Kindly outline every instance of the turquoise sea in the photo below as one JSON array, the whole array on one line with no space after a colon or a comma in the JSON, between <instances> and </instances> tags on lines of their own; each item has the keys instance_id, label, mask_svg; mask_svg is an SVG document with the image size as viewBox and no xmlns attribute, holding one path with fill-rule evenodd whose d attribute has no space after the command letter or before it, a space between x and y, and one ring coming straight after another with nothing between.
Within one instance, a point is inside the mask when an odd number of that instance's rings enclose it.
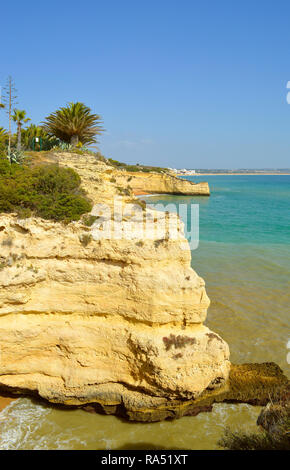
<instances>
[{"instance_id":1,"label":"turquoise sea","mask_svg":"<svg viewBox=\"0 0 290 470\"><path fill-rule=\"evenodd\" d=\"M148 203L200 204L200 241L198 249L192 251L192 267L206 280L206 288L211 301L206 324L221 335L230 345L231 359L234 363L276 361L288 376L290 366L287 362L287 342L290 338L290 176L207 176L187 178L195 181L208 180L211 190L211 197L154 196L146 199ZM226 426L233 428L241 427L248 430L256 429L255 424L260 408L244 404L236 405L223 404L214 405L213 412L160 423L129 423L114 416L104 416L87 413L81 410L59 410L27 398L21 398L11 404L0 413L0 449L165 449L214 449Z\"/></svg>"},{"instance_id":2,"label":"turquoise sea","mask_svg":"<svg viewBox=\"0 0 290 470\"><path fill-rule=\"evenodd\" d=\"M287 362L287 342L290 337L290 175L244 176L233 175L186 177L192 182L209 181L211 197L154 196L147 199L149 203L199 204L199 230L200 240L198 248L192 252L192 267L205 279L207 291L212 303L208 312L207 325L219 333L230 345L232 362L258 361L262 362L275 361L287 372L290 368Z\"/></svg>"}]
</instances>

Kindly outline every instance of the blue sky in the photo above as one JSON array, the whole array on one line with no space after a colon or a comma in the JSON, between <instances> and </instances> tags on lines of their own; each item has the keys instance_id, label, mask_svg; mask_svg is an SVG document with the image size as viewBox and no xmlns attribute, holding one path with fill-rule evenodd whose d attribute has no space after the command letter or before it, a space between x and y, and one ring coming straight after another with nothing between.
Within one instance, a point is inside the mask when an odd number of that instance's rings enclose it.
<instances>
[{"instance_id":1,"label":"blue sky","mask_svg":"<svg viewBox=\"0 0 290 470\"><path fill-rule=\"evenodd\" d=\"M194 168L229 168L290 167L290 106L286 100L286 85L290 77L290 5L288 1L274 0L229 1L223 0L154 0L59 1L41 2L5 2L1 7L1 50L0 85L4 85L9 73L14 77L19 97L18 108L25 109L34 123L39 123L51 112L70 101L83 101L103 117L106 133L100 138L100 150L108 157L128 162ZM7 118L1 110L0 125L7 127Z\"/></svg>"}]
</instances>

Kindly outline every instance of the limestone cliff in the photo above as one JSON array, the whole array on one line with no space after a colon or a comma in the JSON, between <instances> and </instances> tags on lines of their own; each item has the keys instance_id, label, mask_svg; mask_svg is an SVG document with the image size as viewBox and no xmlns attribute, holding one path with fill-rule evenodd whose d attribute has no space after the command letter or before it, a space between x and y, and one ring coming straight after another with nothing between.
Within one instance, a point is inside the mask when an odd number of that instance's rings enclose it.
<instances>
[{"instance_id":1,"label":"limestone cliff","mask_svg":"<svg viewBox=\"0 0 290 470\"><path fill-rule=\"evenodd\" d=\"M34 218L20 220L14 215L1 215L0 222L1 267L0 274L0 345L1 349L0 384L11 387L34 391L51 401L76 404L103 401L110 403L116 401L116 387L121 383L124 390L135 390L159 397L178 398L194 398L208 387L226 380L230 367L228 346L222 339L203 325L209 301L205 291L204 282L190 267L190 253L183 235L180 221L180 234L177 240L154 238L154 228L166 214L155 213L150 237L141 240L132 238L94 240L91 229L80 222L65 225ZM83 158L66 154L59 157L62 164L68 164L77 170L90 197L96 202L112 203L112 197L121 194L106 165L96 162L93 157ZM133 227L143 222L133 218Z\"/></svg>"},{"instance_id":2,"label":"limestone cliff","mask_svg":"<svg viewBox=\"0 0 290 470\"><path fill-rule=\"evenodd\" d=\"M176 239L158 236L158 226L168 215L142 207L136 205L136 212L124 218L121 232L129 224L129 236L116 238L95 238L93 228L79 222L65 225L36 218L21 220L15 215L0 215L0 387L37 394L51 402L72 405L95 404L107 412L118 412L119 408L127 410L127 418L157 420L169 415L163 412L151 415L159 407L168 409L171 401L175 410L180 408L180 401L195 400L207 391L226 386L230 369L229 348L222 338L203 325L209 303L203 281L190 266L191 258L189 247L183 235L182 223L174 216L178 227ZM75 168L81 176L84 188L95 203L105 203L112 208L114 196L120 197L120 188L111 169L90 156L58 155L60 163ZM147 237L141 239L134 235L134 229L143 226L144 216L150 214L151 226ZM119 214L114 214L114 224L118 224L118 217L122 218L124 202L132 201L131 191L127 190L118 208ZM102 230L108 215L96 217L95 229Z\"/></svg>"}]
</instances>

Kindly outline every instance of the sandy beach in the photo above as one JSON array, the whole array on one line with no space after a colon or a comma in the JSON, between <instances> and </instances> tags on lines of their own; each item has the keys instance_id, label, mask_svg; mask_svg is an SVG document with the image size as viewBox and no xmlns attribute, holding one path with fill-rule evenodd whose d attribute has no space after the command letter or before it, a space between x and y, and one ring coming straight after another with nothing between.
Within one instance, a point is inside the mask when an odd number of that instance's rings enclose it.
<instances>
[{"instance_id":1,"label":"sandy beach","mask_svg":"<svg viewBox=\"0 0 290 470\"><path fill-rule=\"evenodd\" d=\"M133 191L134 196L141 196L145 195L144 196L149 194L149 193L141 191Z\"/></svg>"}]
</instances>

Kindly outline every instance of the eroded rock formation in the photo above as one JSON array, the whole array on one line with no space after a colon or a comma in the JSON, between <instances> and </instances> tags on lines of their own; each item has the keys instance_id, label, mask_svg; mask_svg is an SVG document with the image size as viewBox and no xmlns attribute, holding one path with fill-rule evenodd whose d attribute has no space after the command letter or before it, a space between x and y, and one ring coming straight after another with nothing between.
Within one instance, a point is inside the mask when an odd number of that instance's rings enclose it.
<instances>
[{"instance_id":1,"label":"eroded rock formation","mask_svg":"<svg viewBox=\"0 0 290 470\"><path fill-rule=\"evenodd\" d=\"M227 379L230 365L228 345L203 325L209 303L203 281L190 266L190 253L182 232L182 224L178 221L180 233L177 240L155 238L154 230L166 214L150 212L154 215L149 239L92 239L92 227L87 227L80 222L66 225L34 218L20 220L14 215L1 215L0 222L1 267L0 274L0 344L1 348L0 385L35 391L43 397L59 403L79 404L105 400L108 404L116 400L116 387L123 387L122 400L128 389L158 397L183 398L195 398L206 388ZM83 178L83 184L93 201L112 203L112 197L119 194L117 185L105 166L90 158L64 156L61 163L73 166ZM132 217L131 228L144 222ZM142 208L141 215L147 210Z\"/></svg>"},{"instance_id":2,"label":"eroded rock formation","mask_svg":"<svg viewBox=\"0 0 290 470\"><path fill-rule=\"evenodd\" d=\"M210 190L207 182L194 183L188 180L177 177L173 175L160 173L153 173L117 171L119 172L115 172L115 176L117 184L126 186L129 182L129 185L136 194L141 193L150 193L184 195L197 195L210 196Z\"/></svg>"},{"instance_id":3,"label":"eroded rock formation","mask_svg":"<svg viewBox=\"0 0 290 470\"><path fill-rule=\"evenodd\" d=\"M227 388L230 367L228 346L218 334L212 332L203 324L209 304L203 281L190 266L191 258L189 247L183 235L181 222L177 219L177 239L161 238L156 230L166 214L142 207L141 214L127 216L125 222L130 224L129 237L114 239L97 239L91 228L80 222L65 225L35 218L21 220L15 215L0 215L0 387L11 390L35 393L52 402L70 405L92 404L107 412L121 412L131 419L153 420L182 415L184 401L196 400L204 394ZM62 164L71 166L77 170L89 195L94 202L105 203L112 207L114 196L121 194L111 170L91 157L82 157L65 154L59 157ZM133 235L134 228L143 224L143 215L151 211L151 229L148 237L141 240ZM107 222L105 216L97 219L96 224L99 229ZM131 191L123 197L122 204L131 200Z\"/></svg>"},{"instance_id":4,"label":"eroded rock formation","mask_svg":"<svg viewBox=\"0 0 290 470\"><path fill-rule=\"evenodd\" d=\"M209 302L202 279L190 268L190 253L179 246L185 240L175 241L165 240L156 246L149 239L141 246L133 240L90 240L86 247L82 242L82 235L89 233L79 224L63 225L36 219L21 221L13 216L2 216L0 227L1 260L0 283L0 319L1 371L0 384L36 390L44 397L50 400L79 403L89 401L105 390L109 397L116 382L158 396L191 398L198 395L218 378L226 379L229 370L228 347L220 337L210 332L203 324Z\"/></svg>"}]
</instances>

